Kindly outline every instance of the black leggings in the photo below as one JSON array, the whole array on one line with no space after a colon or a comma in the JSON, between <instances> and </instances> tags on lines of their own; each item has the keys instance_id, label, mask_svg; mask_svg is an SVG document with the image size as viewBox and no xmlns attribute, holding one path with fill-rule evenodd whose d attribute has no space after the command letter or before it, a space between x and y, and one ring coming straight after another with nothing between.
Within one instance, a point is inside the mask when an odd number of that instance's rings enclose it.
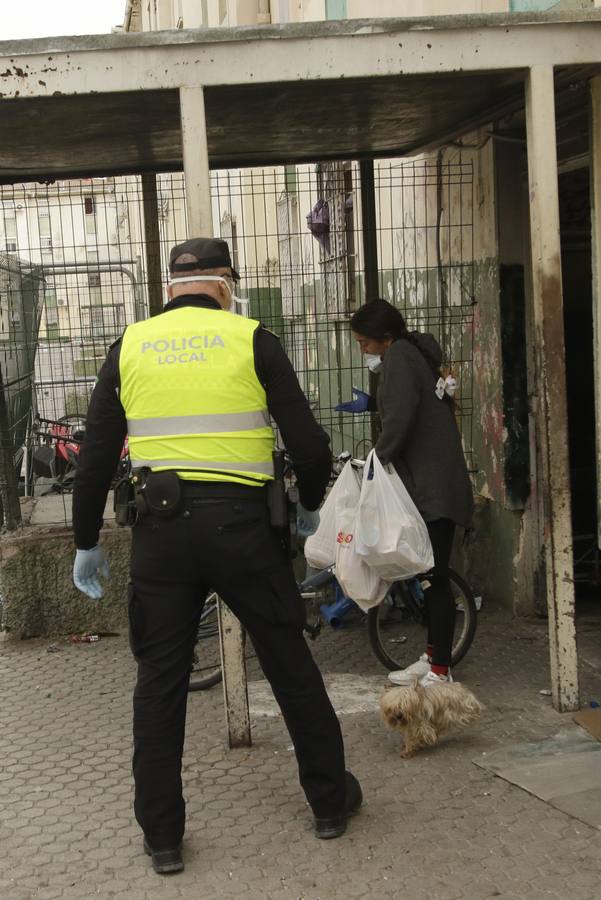
<instances>
[{"instance_id":1,"label":"black leggings","mask_svg":"<svg viewBox=\"0 0 601 900\"><path fill-rule=\"evenodd\" d=\"M434 558L434 568L428 578L431 586L424 591L428 622L428 644L432 646L432 665L450 666L456 614L455 601L448 576L448 570L456 523L449 519L438 519L426 523L432 545Z\"/></svg>"}]
</instances>

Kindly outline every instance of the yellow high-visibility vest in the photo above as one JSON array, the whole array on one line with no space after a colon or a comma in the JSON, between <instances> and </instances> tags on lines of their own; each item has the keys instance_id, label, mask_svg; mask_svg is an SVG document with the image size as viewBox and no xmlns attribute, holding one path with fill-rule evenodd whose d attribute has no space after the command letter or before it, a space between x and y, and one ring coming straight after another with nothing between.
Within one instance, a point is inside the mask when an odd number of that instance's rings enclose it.
<instances>
[{"instance_id":1,"label":"yellow high-visibility vest","mask_svg":"<svg viewBox=\"0 0 601 900\"><path fill-rule=\"evenodd\" d=\"M253 338L259 322L219 310L185 306L128 326L123 336L120 354L120 398L127 417L129 449L133 470L146 466L154 471L176 470L181 478L196 481L231 481L260 486L273 478L274 435L270 424L265 391L256 374L254 364Z\"/></svg>"}]
</instances>

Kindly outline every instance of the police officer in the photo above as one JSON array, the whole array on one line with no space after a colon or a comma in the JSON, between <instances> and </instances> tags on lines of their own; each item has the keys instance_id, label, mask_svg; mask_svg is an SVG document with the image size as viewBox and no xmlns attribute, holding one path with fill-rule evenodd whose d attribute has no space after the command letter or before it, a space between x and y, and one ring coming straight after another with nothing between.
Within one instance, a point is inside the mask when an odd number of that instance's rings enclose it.
<instances>
[{"instance_id":1,"label":"police officer","mask_svg":"<svg viewBox=\"0 0 601 900\"><path fill-rule=\"evenodd\" d=\"M232 268L228 245L219 239L196 238L174 247L170 255L169 301L159 316L130 325L110 349L89 403L86 433L74 485L73 522L77 549L73 575L76 586L94 600L103 595L99 575L108 575L108 567L98 540L106 498L126 434L142 512L133 528L129 599L130 643L139 668L134 695L134 748L135 814L155 870L161 874L183 870L181 844L186 820L181 778L188 682L200 613L209 588L217 591L247 630L283 714L296 751L300 781L313 812L316 836L332 838L344 833L347 817L361 805L361 786L345 768L341 729L303 635L304 609L289 560L270 522L266 498L273 475L273 416L294 465L302 505L315 510L323 498L331 463L328 437L315 420L279 340L256 321L230 314L237 272Z\"/></svg>"}]
</instances>

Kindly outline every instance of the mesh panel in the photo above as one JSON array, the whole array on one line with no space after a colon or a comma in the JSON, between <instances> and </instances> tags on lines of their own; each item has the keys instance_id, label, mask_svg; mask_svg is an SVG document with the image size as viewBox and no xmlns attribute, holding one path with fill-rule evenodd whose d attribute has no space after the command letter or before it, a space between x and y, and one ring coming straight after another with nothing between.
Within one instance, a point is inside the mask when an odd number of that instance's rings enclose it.
<instances>
[{"instance_id":1,"label":"mesh panel","mask_svg":"<svg viewBox=\"0 0 601 900\"><path fill-rule=\"evenodd\" d=\"M109 347L127 324L142 318L164 298L169 246L188 237L183 174L156 175L156 212L160 245L146 245L154 222L145 223L142 178L126 177L0 187L0 362L4 387L4 422L0 403L0 445L3 449L0 483L5 508L10 484L22 493L67 492L70 480L57 484L57 467L37 479L21 461L26 447L28 460L44 440L56 450L56 442L39 435L56 431L51 422L81 423L100 366ZM233 261L242 278L238 293L250 301L250 313L279 335L315 414L331 436L333 452L348 450L363 457L373 441L370 417L336 413L335 404L350 398L352 385L368 390L368 373L349 330L349 317L365 299L359 167L355 162L330 162L312 165L212 172L213 231L229 241ZM376 216L380 295L399 306L411 327L433 332L442 345L445 359L458 379L461 423L468 460L472 450L473 167L455 150L447 158L379 161L375 166ZM57 504L56 522L69 523L70 497ZM152 219L153 202L147 198L147 216ZM47 421L32 428L35 418Z\"/></svg>"}]
</instances>

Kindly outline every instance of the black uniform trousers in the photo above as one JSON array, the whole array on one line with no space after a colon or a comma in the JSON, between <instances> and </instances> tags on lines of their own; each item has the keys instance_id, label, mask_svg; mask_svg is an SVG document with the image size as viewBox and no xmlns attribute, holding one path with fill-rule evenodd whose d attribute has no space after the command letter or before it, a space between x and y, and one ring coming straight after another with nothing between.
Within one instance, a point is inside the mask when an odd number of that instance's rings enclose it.
<instances>
[{"instance_id":1,"label":"black uniform trousers","mask_svg":"<svg viewBox=\"0 0 601 900\"><path fill-rule=\"evenodd\" d=\"M448 576L448 572L455 531L455 523L449 519L437 519L426 523L433 550L434 567L428 575L429 587L424 592L427 613L428 631L427 643L432 646L432 661L433 665L450 666L451 660L456 614L455 600Z\"/></svg>"},{"instance_id":2,"label":"black uniform trousers","mask_svg":"<svg viewBox=\"0 0 601 900\"><path fill-rule=\"evenodd\" d=\"M185 803L182 795L181 764L184 740L188 682L200 613L209 588L216 591L246 628L284 717L296 751L300 781L314 814L321 817L336 815L343 809L345 800L344 751L339 723L303 635L304 609L289 562L269 521L263 489L227 485L221 493L219 484L189 486L182 511L170 520L146 514L134 527L129 607L131 648L139 666L134 695L134 745L135 815L151 846L156 849L174 848L184 835Z\"/></svg>"}]
</instances>

